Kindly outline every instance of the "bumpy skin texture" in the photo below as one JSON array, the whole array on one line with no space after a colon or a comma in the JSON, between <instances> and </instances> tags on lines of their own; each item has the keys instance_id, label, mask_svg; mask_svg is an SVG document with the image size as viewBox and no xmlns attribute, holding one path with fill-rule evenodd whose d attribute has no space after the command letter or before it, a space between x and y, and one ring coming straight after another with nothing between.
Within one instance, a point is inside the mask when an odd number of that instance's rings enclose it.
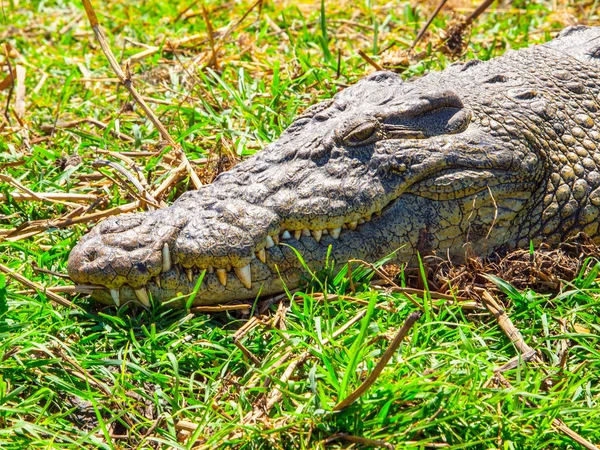
<instances>
[{"instance_id":1,"label":"bumpy skin texture","mask_svg":"<svg viewBox=\"0 0 600 450\"><path fill-rule=\"evenodd\" d=\"M481 256L534 242L556 243L581 231L600 242L600 149L599 101L600 87L600 28L568 28L555 40L485 62L475 60L405 83L391 72L376 72L336 95L332 100L311 107L288 128L276 142L199 190L187 193L167 209L106 219L82 239L71 253L67 271L76 283L106 286L93 294L99 301L121 303L130 300L146 303L145 292L160 302L192 291L201 272L207 270L193 303L212 304L282 292L282 283L294 288L303 273L295 250L313 270L323 266L329 247L338 267L351 258L375 261L395 251L398 261L412 261L416 252L460 259L469 251Z\"/></svg>"}]
</instances>

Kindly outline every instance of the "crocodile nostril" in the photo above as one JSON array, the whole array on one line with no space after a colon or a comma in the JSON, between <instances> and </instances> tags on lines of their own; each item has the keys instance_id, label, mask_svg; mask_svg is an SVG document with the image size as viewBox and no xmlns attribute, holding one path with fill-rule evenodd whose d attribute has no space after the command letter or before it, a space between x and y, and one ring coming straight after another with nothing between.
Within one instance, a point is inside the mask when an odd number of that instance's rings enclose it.
<instances>
[{"instance_id":1,"label":"crocodile nostril","mask_svg":"<svg viewBox=\"0 0 600 450\"><path fill-rule=\"evenodd\" d=\"M85 258L86 258L88 262L92 262L97 259L98 255L97 250L93 248L87 248L85 252Z\"/></svg>"}]
</instances>

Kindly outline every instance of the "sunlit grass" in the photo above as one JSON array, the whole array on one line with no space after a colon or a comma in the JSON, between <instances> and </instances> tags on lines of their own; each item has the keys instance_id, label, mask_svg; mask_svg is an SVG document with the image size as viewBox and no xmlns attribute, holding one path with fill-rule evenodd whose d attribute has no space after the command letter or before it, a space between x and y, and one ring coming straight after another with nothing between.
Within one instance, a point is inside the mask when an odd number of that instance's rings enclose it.
<instances>
[{"instance_id":1,"label":"sunlit grass","mask_svg":"<svg viewBox=\"0 0 600 450\"><path fill-rule=\"evenodd\" d=\"M591 442L600 443L599 382L600 374L598 261L590 258L557 296L517 289L497 279L509 316L528 344L541 352L544 364L523 364L503 374L510 386L491 382L496 370L519 353L488 312L463 309L460 302L433 301L428 294L391 293L370 287L374 273L355 262L334 276L327 269L315 275L306 289L269 308L255 326L238 337L236 333L249 322L240 314L192 315L185 311L100 308L79 297L73 310L53 305L45 293L28 290L0 273L0 448L177 448L233 446L240 448L319 448L350 445L358 437L366 445L382 441L400 448L427 448L428 444L467 448L535 449L580 447L551 423L556 417ZM254 2L207 4L207 15L218 43L217 65L207 66L211 52L206 23L199 4L151 1L95 3L99 18L121 63L152 45L157 51L129 65L137 86L191 160L206 168L203 181L273 141L305 107L329 96L373 70L356 52L361 49L379 63L402 58L435 4L313 2L291 3L265 2L249 11ZM130 194L91 166L95 158L118 159L99 151L121 152L134 159L150 186L158 187L173 170L157 131L114 79L77 2L4 2L0 17L0 42L8 43L11 64L26 67L26 110L19 123L12 102L0 120L0 171L35 193L86 193L98 196L93 212L133 201ZM591 5L579 8L558 3L517 1L489 11L474 24L465 53L458 57L436 52L437 40L453 15L448 11L437 17L403 74L406 78L441 69L456 59L487 58L548 39L571 19L598 21ZM52 221L76 210L73 204L15 200L10 194L21 190L0 179L0 247L0 262L42 286L68 285L65 266L70 249L86 230L86 225L58 226ZM352 406L336 414L332 409L367 377L409 314L419 308L425 312L373 386ZM8 233L36 220L41 232L16 240L4 239ZM191 186L184 175L163 198L168 204ZM105 123L106 130L85 122L51 131L52 125L89 117ZM456 2L457 13L473 11L471 2ZM1 90L0 105L7 105L10 90ZM131 141L115 138L115 131L129 136ZM136 152L155 152L153 156L136 157ZM173 51L168 42L185 42ZM5 63L0 78L9 72Z\"/></svg>"}]
</instances>

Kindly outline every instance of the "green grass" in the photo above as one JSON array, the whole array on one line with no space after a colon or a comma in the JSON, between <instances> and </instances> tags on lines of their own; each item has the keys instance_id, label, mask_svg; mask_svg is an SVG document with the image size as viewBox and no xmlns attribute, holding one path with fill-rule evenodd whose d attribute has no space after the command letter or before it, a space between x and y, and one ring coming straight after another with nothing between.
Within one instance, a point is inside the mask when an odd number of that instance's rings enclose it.
<instances>
[{"instance_id":1,"label":"green grass","mask_svg":"<svg viewBox=\"0 0 600 450\"><path fill-rule=\"evenodd\" d=\"M390 294L369 287L370 275L354 266L351 283L345 271L333 278L322 272L304 292L294 294L282 319L275 303L239 341L253 357L246 356L233 338L248 320L240 314L198 315L158 308L146 311L96 307L80 296L72 309L57 306L45 295L0 274L0 448L191 448L196 445L244 448L311 448L365 446L380 441L405 449L445 444L452 448L509 449L583 448L551 424L556 418L590 441L600 445L600 287L598 262L590 259L557 296L517 290L497 279L508 314L529 345L542 352L543 364L522 364L504 374L511 386L488 383L497 368L519 354L489 313L462 310L460 305L401 293ZM196 2L94 2L99 17L121 62L145 49L133 42L159 47L157 52L130 66L139 91L157 101L150 103L192 161L209 166L201 174L207 182L215 171L251 154L276 138L298 112L372 71L356 51L361 49L379 63L399 61L436 2L422 4L361 2L352 4L265 2L252 10L218 45L217 67L204 67L210 56L206 23ZM97 157L126 163L98 151L126 152L140 168L150 186L158 187L172 170L158 134L138 108L124 108L131 99L114 81L90 81L113 77L77 2L3 2L0 12L0 41L11 45L10 64L26 67L26 109L20 122L15 115L13 91L6 116L0 117L0 175L0 194L9 195L0 205L0 262L42 286L69 285L62 277L70 248L86 232L86 224L64 226L57 221L77 208L72 204L14 200L10 194L22 192L15 182L37 193L88 193L104 198L106 203L80 202L92 212L133 201L129 193L112 182L113 170L91 167ZM519 0L489 11L474 24L464 59L493 57L507 50L547 40L572 19L597 23L599 18L589 2L585 5ZM339 413L332 409L367 377L409 314L416 310L415 301L426 311L371 388L349 408ZM429 35L417 47L423 58L411 60L403 73L407 77L441 69L457 58L435 51L436 40L452 18L447 11L434 20ZM207 2L209 22L220 35L248 12L254 2ZM44 126L90 117L107 124L105 131L85 123L49 134ZM191 187L184 175L163 199L168 203ZM198 35L197 39L172 52L166 42ZM134 138L131 143L114 138L114 129ZM1 90L0 99L3 114L10 90ZM473 6L468 1L458 3L468 14ZM136 157L135 152L157 152L156 156ZM32 223L37 233L21 236ZM1 79L9 72L4 62Z\"/></svg>"}]
</instances>

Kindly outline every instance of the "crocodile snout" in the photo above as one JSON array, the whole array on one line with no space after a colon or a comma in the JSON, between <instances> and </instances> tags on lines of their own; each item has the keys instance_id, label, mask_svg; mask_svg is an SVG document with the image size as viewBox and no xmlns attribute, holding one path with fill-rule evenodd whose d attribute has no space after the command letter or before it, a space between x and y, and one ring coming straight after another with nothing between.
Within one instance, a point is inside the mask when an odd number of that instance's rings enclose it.
<instances>
[{"instance_id":1,"label":"crocodile snout","mask_svg":"<svg viewBox=\"0 0 600 450\"><path fill-rule=\"evenodd\" d=\"M198 197L202 193L194 192L178 201L178 207L126 216L111 217L99 224L75 246L70 255L68 266L69 275L77 284L91 284L106 288L105 294L95 294L100 297L109 293L115 303L119 304L124 300L135 300L145 305L149 304L149 293L160 295L163 291L169 291L171 296L181 293L189 293L200 273L204 272L207 280L214 281L213 286L216 290L245 288L251 291L253 278L263 279L271 276L271 271L265 264L265 249L270 247L277 238L278 217L268 210L236 199L228 200L202 199L202 208L198 208Z\"/></svg>"}]
</instances>

